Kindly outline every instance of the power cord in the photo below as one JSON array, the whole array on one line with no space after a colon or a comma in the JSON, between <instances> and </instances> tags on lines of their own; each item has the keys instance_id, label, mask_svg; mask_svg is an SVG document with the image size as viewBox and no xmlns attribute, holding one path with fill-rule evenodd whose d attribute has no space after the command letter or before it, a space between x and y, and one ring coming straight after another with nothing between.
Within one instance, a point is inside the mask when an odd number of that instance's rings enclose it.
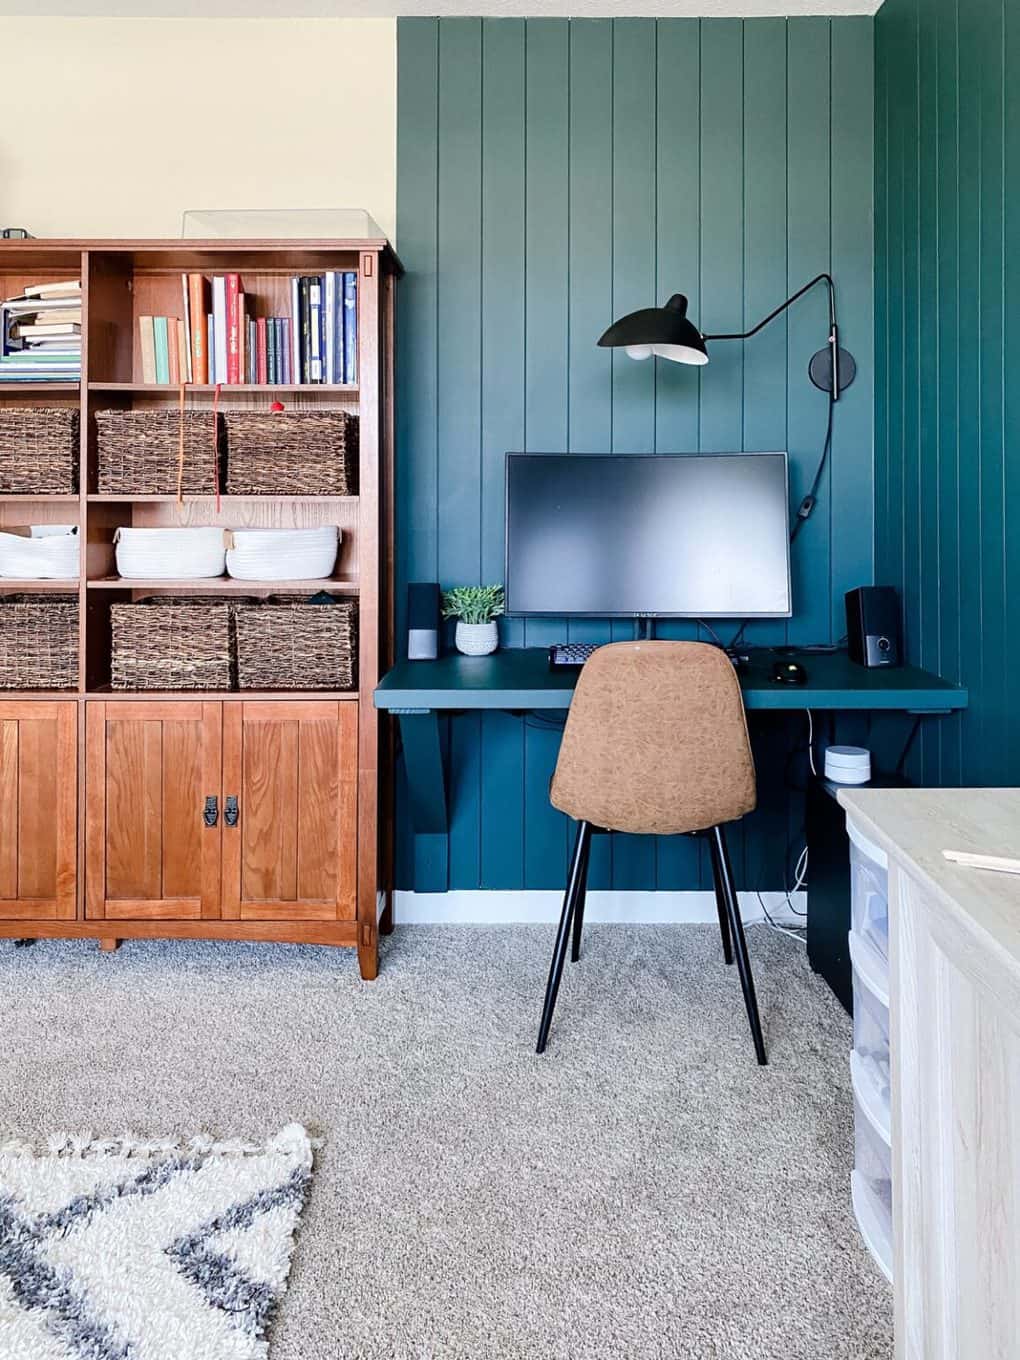
<instances>
[{"instance_id":1,"label":"power cord","mask_svg":"<svg viewBox=\"0 0 1020 1360\"><path fill-rule=\"evenodd\" d=\"M826 433L821 455L808 492L803 498L798 507L797 514L790 536L791 543L796 539L801 529L813 512L816 504L818 491L831 447L833 430L833 417L835 397L831 391L828 400L828 408Z\"/></svg>"}]
</instances>

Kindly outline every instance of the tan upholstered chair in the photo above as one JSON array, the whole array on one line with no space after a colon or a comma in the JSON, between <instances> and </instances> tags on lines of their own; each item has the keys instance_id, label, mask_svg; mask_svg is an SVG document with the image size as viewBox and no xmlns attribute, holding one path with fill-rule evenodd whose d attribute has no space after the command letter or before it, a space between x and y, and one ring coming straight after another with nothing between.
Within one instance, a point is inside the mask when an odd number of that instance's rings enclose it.
<instances>
[{"instance_id":1,"label":"tan upholstered chair","mask_svg":"<svg viewBox=\"0 0 1020 1360\"><path fill-rule=\"evenodd\" d=\"M544 1052L573 926L572 960L579 958L591 838L594 829L653 835L707 833L711 848L717 906L726 963L736 959L758 1062L764 1065L766 1057L754 986L723 828L756 807L755 775L740 687L731 662L719 648L695 642L644 641L607 645L594 652L580 673L551 786L551 802L579 823L536 1050Z\"/></svg>"}]
</instances>

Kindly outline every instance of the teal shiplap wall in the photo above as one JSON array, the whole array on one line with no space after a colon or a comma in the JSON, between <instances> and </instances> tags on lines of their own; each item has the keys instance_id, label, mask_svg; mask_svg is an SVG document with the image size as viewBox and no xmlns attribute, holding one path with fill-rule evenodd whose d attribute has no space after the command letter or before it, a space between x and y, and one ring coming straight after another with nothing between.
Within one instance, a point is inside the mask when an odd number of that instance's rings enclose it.
<instances>
[{"instance_id":1,"label":"teal shiplap wall","mask_svg":"<svg viewBox=\"0 0 1020 1360\"><path fill-rule=\"evenodd\" d=\"M745 330L820 270L836 276L843 341L857 356L861 374L838 408L832 457L817 511L795 545L795 618L748 628L751 642L826 642L842 636L844 590L872 579L873 449L873 20L861 18L786 20L400 20L398 27L398 249L408 272L398 291L398 599L407 580L439 580L445 585L503 579L503 459L506 451L657 452L790 449L793 503L807 489L825 432L826 398L808 383L805 365L826 337L826 299L820 288L751 342L715 345L707 370L618 359L594 343L614 317L682 290L705 330ZM451 888L552 888L563 883L569 828L548 805L548 782L558 749L558 732L536 720L495 714L450 722ZM756 730L763 804L737 845L737 863L756 887L779 888L786 843L800 825L782 787L790 724L778 718ZM592 883L619 888L685 888L707 883L696 842L617 837L599 843ZM504 646L632 636L627 623L541 620L503 622ZM666 624L660 636L697 636L697 626ZM405 817L400 884L411 887Z\"/></svg>"},{"instance_id":2,"label":"teal shiplap wall","mask_svg":"<svg viewBox=\"0 0 1020 1360\"><path fill-rule=\"evenodd\" d=\"M925 784L1020 784L1020 709L1016 701L1020 662L1020 401L1012 360L1020 350L1014 335L1020 305L1020 8L1014 0L887 0L876 19L876 369L876 512L878 576L902 588L910 658L968 686L971 706L962 716L927 726L909 771Z\"/></svg>"}]
</instances>

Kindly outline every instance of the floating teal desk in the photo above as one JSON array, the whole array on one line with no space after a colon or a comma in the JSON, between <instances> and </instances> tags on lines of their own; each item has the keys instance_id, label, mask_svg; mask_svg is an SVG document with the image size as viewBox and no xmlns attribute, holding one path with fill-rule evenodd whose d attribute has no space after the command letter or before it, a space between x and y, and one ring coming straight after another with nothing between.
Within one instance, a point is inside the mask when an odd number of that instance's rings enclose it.
<instances>
[{"instance_id":1,"label":"floating teal desk","mask_svg":"<svg viewBox=\"0 0 1020 1360\"><path fill-rule=\"evenodd\" d=\"M578 671L550 672L546 649L514 649L483 657L445 656L435 661L402 662L385 675L374 695L375 706L399 717L415 843L415 886L417 891L445 891L448 886L448 823L446 790L438 719L440 713L485 710L521 711L569 709ZM845 652L793 655L807 670L807 683L801 686L776 685L769 677L775 654L765 649L752 652L750 662L738 673L747 710L812 710L907 713L917 715L936 715L967 707L967 691L915 666L869 670L851 662Z\"/></svg>"}]
</instances>

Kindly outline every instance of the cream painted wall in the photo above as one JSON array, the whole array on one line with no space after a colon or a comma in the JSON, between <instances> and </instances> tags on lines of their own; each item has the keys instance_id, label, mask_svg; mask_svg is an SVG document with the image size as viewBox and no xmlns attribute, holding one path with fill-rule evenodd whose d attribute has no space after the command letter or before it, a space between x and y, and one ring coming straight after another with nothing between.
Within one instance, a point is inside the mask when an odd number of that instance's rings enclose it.
<instances>
[{"instance_id":1,"label":"cream painted wall","mask_svg":"<svg viewBox=\"0 0 1020 1360\"><path fill-rule=\"evenodd\" d=\"M395 229L396 23L391 19L180 20L0 18L0 62L6 71L7 115L0 124L0 225L25 226L37 236L178 236L183 209L364 207L393 241ZM18 112L19 81L33 102Z\"/></svg>"}]
</instances>

